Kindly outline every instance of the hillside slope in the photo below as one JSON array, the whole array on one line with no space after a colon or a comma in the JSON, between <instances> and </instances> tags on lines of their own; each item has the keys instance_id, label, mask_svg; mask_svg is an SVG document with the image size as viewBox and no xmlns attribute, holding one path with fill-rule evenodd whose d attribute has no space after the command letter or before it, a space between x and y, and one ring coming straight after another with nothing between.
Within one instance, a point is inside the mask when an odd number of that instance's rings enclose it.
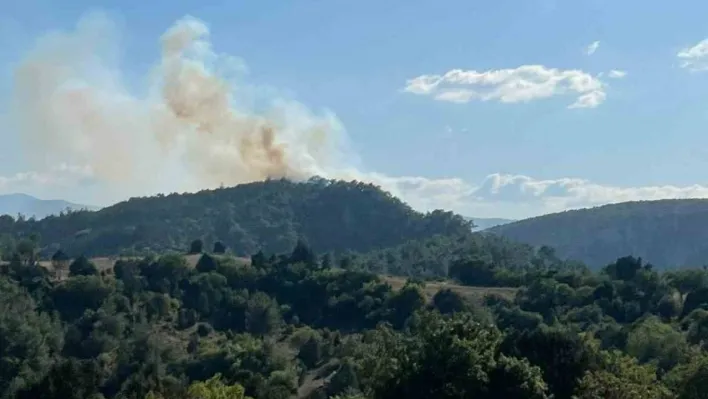
<instances>
[{"instance_id":1,"label":"hillside slope","mask_svg":"<svg viewBox=\"0 0 708 399\"><path fill-rule=\"evenodd\" d=\"M603 266L619 257L629 255L639 256L659 267L668 267L692 265L702 265L708 257L708 200L700 199L629 202L546 215L492 228L486 231L536 246L547 245L555 248L559 256L580 260L591 266Z\"/></svg>"},{"instance_id":2,"label":"hillside slope","mask_svg":"<svg viewBox=\"0 0 708 399\"><path fill-rule=\"evenodd\" d=\"M0 195L0 215L6 215L15 216L21 214L27 217L34 217L40 219L50 215L56 215L68 209L77 210L87 209L94 211L95 207L71 203L63 200L47 200L39 199L29 195L28 194L12 194Z\"/></svg>"},{"instance_id":3,"label":"hillside slope","mask_svg":"<svg viewBox=\"0 0 708 399\"><path fill-rule=\"evenodd\" d=\"M466 217L466 219L472 221L474 225L472 231L482 231L494 227L510 223L517 221L512 219L496 218L486 218Z\"/></svg>"},{"instance_id":4,"label":"hillside slope","mask_svg":"<svg viewBox=\"0 0 708 399\"><path fill-rule=\"evenodd\" d=\"M299 238L303 238L318 252L347 250L364 251L396 245L412 239L426 238L438 234L469 234L469 224L461 217L448 212L437 211L426 215L416 212L398 199L374 186L362 183L337 182L314 179L307 183L295 183L283 180L275 180L189 194L175 194L144 198L135 198L95 212L77 212L36 221L14 221L8 217L0 218L0 232L17 236L39 233L47 254L58 246L71 254L81 253L94 256L147 251L186 250L192 239L201 238L208 248L217 240L221 240L236 253L249 255L261 250L267 253L279 253L291 251Z\"/></svg>"}]
</instances>

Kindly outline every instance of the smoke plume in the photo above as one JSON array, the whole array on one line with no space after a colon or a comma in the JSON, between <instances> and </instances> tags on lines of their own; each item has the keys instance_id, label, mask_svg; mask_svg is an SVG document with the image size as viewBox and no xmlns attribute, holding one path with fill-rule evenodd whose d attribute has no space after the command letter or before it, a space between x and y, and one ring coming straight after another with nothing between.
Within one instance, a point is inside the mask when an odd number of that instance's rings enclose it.
<instances>
[{"instance_id":1,"label":"smoke plume","mask_svg":"<svg viewBox=\"0 0 708 399\"><path fill-rule=\"evenodd\" d=\"M83 18L72 32L54 32L39 39L15 70L12 109L15 129L22 135L28 158L35 170L47 170L57 165L78 165L89 169L94 179L109 188L114 199L157 191L185 191L276 178L304 179L314 175L336 178L356 178L359 173L336 164L336 159L350 159L351 155L344 150L345 138L341 125L331 113L316 115L297 103L274 98L266 110L258 113L242 105L252 102L248 97L254 88L238 84L239 69L230 57L212 51L207 25L188 16L176 22L160 37L161 54L143 90L130 90L120 70L120 34L109 19L98 13Z\"/></svg>"}]
</instances>

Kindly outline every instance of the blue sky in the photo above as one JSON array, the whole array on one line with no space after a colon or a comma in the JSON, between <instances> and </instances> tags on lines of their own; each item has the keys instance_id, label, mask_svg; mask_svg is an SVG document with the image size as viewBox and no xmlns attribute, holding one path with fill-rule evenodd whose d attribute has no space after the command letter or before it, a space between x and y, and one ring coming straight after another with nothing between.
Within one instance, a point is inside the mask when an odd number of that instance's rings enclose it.
<instances>
[{"instance_id":1,"label":"blue sky","mask_svg":"<svg viewBox=\"0 0 708 399\"><path fill-rule=\"evenodd\" d=\"M296 101L317 112L326 109L334 113L345 129L354 154L358 156L357 168L419 209L444 207L474 216L524 217L570 208L625 200L708 196L705 172L708 162L708 72L699 71L704 54L699 47L687 52L708 36L708 26L703 22L708 3L696 1L634 3L598 0L565 2L549 0L479 2L461 1L187 1L69 1L29 0L13 3L0 20L0 111L5 121L0 130L5 145L0 152L0 189L103 205L140 191L106 193L94 177L61 177L83 167L29 162L21 130L11 123L14 70L41 37L54 30L71 31L87 12L104 10L119 32L117 64L126 86L136 93L160 56L160 36L178 20L188 14L208 25L213 51L238 57L248 66L247 81L254 86L276 88L278 95ZM160 186L170 190L172 176ZM437 83L427 89L415 82ZM595 42L599 43L591 55L587 49ZM523 93L518 84L532 84Z\"/></svg>"}]
</instances>

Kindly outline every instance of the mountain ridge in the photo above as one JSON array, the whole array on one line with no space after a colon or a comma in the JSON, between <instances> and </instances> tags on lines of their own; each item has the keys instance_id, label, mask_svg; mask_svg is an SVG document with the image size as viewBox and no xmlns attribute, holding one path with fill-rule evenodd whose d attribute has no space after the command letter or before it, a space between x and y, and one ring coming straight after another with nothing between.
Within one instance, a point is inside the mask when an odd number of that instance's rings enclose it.
<instances>
[{"instance_id":1,"label":"mountain ridge","mask_svg":"<svg viewBox=\"0 0 708 399\"><path fill-rule=\"evenodd\" d=\"M424 214L416 211L396 197L371 184L315 179L308 182L297 183L282 179L253 183L195 193L162 195L130 199L94 212L77 212L34 221L0 220L0 233L23 237L36 232L49 248L61 248L72 254L101 255L160 252L168 250L186 250L193 239L201 239L207 247L220 240L238 254L249 255L261 250L270 253L283 253L291 250L301 238L318 251L364 251L398 245L410 240L427 238L439 234L471 234L469 221L451 212L435 211ZM350 242L357 242L356 247L350 247Z\"/></svg>"},{"instance_id":2,"label":"mountain ridge","mask_svg":"<svg viewBox=\"0 0 708 399\"><path fill-rule=\"evenodd\" d=\"M19 214L29 218L30 217L41 219L51 215L56 215L68 209L75 210L98 210L99 208L94 206L78 204L59 199L42 199L23 193L11 193L7 194L0 194L0 215L9 215L15 217Z\"/></svg>"},{"instance_id":3,"label":"mountain ridge","mask_svg":"<svg viewBox=\"0 0 708 399\"><path fill-rule=\"evenodd\" d=\"M487 232L535 246L547 245L554 248L560 257L576 259L594 267L603 266L622 256L631 255L639 257L660 267L700 266L708 256L708 199L666 199L650 201L633 201L568 211L539 216L491 228Z\"/></svg>"}]
</instances>

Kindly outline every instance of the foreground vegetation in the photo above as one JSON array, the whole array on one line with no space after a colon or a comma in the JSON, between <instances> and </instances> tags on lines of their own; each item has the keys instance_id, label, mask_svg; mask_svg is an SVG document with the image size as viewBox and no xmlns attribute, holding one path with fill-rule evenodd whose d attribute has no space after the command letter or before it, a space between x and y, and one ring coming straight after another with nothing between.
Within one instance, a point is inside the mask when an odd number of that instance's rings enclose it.
<instances>
[{"instance_id":1,"label":"foreground vegetation","mask_svg":"<svg viewBox=\"0 0 708 399\"><path fill-rule=\"evenodd\" d=\"M597 270L559 256L550 246L532 247L494 235L470 233L467 221L446 212L418 213L374 187L359 184L318 181L300 185L279 181L186 195L132 200L100 212L78 212L39 221L0 217L0 335L0 399L190 399L235 398L272 399L298 398L379 399L410 398L699 399L708 395L708 270L704 268L662 271L632 256L620 257ZM311 247L300 235L317 243Z\"/></svg>"},{"instance_id":2,"label":"foreground vegetation","mask_svg":"<svg viewBox=\"0 0 708 399\"><path fill-rule=\"evenodd\" d=\"M484 273L484 263L464 257L445 259L460 276L478 276L473 296L449 282L379 276L362 269L382 253L332 259L329 255L318 256L302 241L288 255L268 256L259 251L247 262L228 255L194 255L170 254L149 258L118 259L112 269L99 269L85 256L71 260L60 251L52 258L52 268L40 266L19 243L0 274L0 394L4 398L264 398L683 398L702 398L708 377L708 359L704 347L708 336L708 271L699 269L660 273L639 259L623 257L596 274L575 263L552 261L552 251L529 267L497 266L492 274ZM499 287L507 282L518 282L519 289Z\"/></svg>"}]
</instances>

